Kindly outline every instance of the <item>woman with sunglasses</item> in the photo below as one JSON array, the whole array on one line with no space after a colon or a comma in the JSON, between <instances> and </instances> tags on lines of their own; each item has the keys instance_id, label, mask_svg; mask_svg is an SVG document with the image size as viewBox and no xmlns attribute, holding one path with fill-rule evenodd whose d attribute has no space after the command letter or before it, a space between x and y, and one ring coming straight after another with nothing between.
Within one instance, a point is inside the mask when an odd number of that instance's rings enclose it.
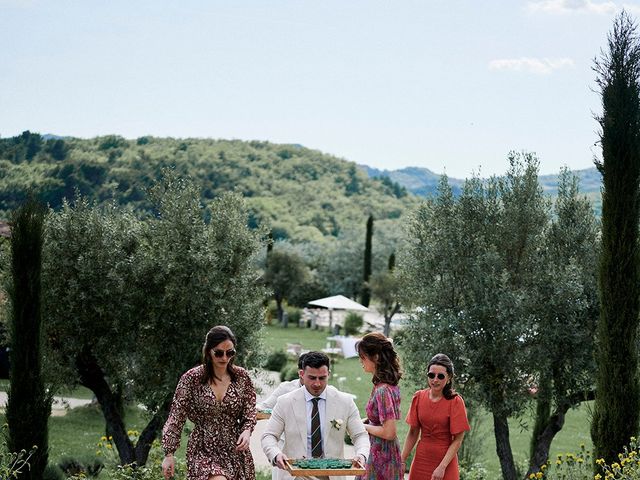
<instances>
[{"instance_id":1,"label":"woman with sunglasses","mask_svg":"<svg viewBox=\"0 0 640 480\"><path fill-rule=\"evenodd\" d=\"M410 428L407 434L401 458L405 463L418 440L418 444L410 469L409 480L459 480L457 452L461 445L465 431L470 431L463 399L453 390L454 366L449 357L443 354L437 354L428 363L428 388L415 393L406 420Z\"/></svg>"},{"instance_id":2,"label":"woman with sunglasses","mask_svg":"<svg viewBox=\"0 0 640 480\"><path fill-rule=\"evenodd\" d=\"M404 466L401 459L399 442L397 436L396 423L400 418L400 392L398 384L402 375L400 369L399 359L390 340L377 331L366 335L356 344L363 370L368 373L372 374L373 389L366 407L367 417L364 421L371 445L365 473L359 480L399 480L404 478Z\"/></svg>"},{"instance_id":3,"label":"woman with sunglasses","mask_svg":"<svg viewBox=\"0 0 640 480\"><path fill-rule=\"evenodd\" d=\"M175 466L174 453L178 449L182 431L186 418L195 424L187 445L187 480L255 480L255 469L249 446L251 433L256 423L256 392L245 369L233 365L236 352L236 337L227 326L215 326L208 332L202 351L202 364L184 373L177 386L168 419L163 429L162 444L165 454L162 466L164 476L167 480L174 475Z\"/></svg>"}]
</instances>

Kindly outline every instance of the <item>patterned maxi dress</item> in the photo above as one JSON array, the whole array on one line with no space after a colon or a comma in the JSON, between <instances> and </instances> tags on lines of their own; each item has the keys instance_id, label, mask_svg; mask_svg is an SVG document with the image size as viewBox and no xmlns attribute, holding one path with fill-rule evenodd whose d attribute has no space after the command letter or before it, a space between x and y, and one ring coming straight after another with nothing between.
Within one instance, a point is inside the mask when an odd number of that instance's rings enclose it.
<instances>
[{"instance_id":1,"label":"patterned maxi dress","mask_svg":"<svg viewBox=\"0 0 640 480\"><path fill-rule=\"evenodd\" d=\"M429 389L415 392L406 420L410 427L420 427L420 436L410 470L409 480L417 480L430 479L433 472L444 457L452 441L453 436L459 433L470 430L463 398L458 395L449 400L442 398L434 403L429 397ZM457 454L448 465L445 471L444 480L459 480Z\"/></svg>"},{"instance_id":2,"label":"patterned maxi dress","mask_svg":"<svg viewBox=\"0 0 640 480\"><path fill-rule=\"evenodd\" d=\"M401 452L398 439L386 440L373 435L369 435L371 445L366 467L366 473L358 478L362 480L398 480L404 478L404 468L401 458ZM370 425L381 426L385 420L391 419L400 420L400 390L398 386L381 383L374 386L372 393L366 407L366 413Z\"/></svg>"},{"instance_id":3,"label":"patterned maxi dress","mask_svg":"<svg viewBox=\"0 0 640 480\"><path fill-rule=\"evenodd\" d=\"M239 367L235 367L237 375L236 381L231 382L222 401L217 400L210 386L201 382L204 366L198 366L186 372L181 378L176 389L168 420L163 428L162 445L166 454L174 453L179 447L181 434L186 418L194 423L194 428L189 437L187 448L188 480L207 480L210 475L223 475L229 480L256 480L253 459L249 450L239 452L235 452L236 442L241 432L246 429L253 430L256 424L255 391L247 372Z\"/></svg>"}]
</instances>

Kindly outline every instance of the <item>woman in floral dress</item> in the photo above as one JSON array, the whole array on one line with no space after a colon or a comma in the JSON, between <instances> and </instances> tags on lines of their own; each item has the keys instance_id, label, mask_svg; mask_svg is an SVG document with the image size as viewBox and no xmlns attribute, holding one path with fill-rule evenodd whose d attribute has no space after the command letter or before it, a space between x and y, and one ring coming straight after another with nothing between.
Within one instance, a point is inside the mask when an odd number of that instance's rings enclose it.
<instances>
[{"instance_id":1,"label":"woman in floral dress","mask_svg":"<svg viewBox=\"0 0 640 480\"><path fill-rule=\"evenodd\" d=\"M390 340L380 333L376 332L365 335L356 346L364 371L373 375L372 380L374 386L366 408L367 417L364 421L365 427L369 434L371 447L366 466L366 473L359 478L362 480L398 480L404 478L404 466L401 460L401 453L396 431L396 423L400 418L400 391L398 385L401 375L398 357Z\"/></svg>"},{"instance_id":2,"label":"woman in floral dress","mask_svg":"<svg viewBox=\"0 0 640 480\"><path fill-rule=\"evenodd\" d=\"M255 390L245 369L233 365L237 338L227 326L215 326L208 332L203 349L203 364L188 371L181 377L176 390L168 419L163 429L162 444L165 454L163 465L163 476L167 479L174 475L175 461L173 455L179 446L181 434L186 418L195 424L187 445L187 475L189 480L255 480L254 464L249 447L250 435L256 423Z\"/></svg>"}]
</instances>

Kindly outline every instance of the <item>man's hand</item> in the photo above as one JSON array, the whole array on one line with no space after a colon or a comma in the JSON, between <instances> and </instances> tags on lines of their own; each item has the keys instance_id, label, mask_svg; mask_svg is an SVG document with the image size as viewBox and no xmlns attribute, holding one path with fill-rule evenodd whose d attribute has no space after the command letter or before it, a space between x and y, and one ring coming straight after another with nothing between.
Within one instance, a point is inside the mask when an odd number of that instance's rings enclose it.
<instances>
[{"instance_id":1,"label":"man's hand","mask_svg":"<svg viewBox=\"0 0 640 480\"><path fill-rule=\"evenodd\" d=\"M164 457L162 464L162 470L164 478L167 480L174 476L175 470L175 460L172 454L169 454Z\"/></svg>"},{"instance_id":2,"label":"man's hand","mask_svg":"<svg viewBox=\"0 0 640 480\"><path fill-rule=\"evenodd\" d=\"M288 461L288 457L282 453L279 453L275 458L275 466L276 466L281 469L286 470L287 470L287 467L285 462Z\"/></svg>"},{"instance_id":3,"label":"man's hand","mask_svg":"<svg viewBox=\"0 0 640 480\"><path fill-rule=\"evenodd\" d=\"M244 430L240 435L236 443L236 447L235 450L238 451L244 451L248 449L250 445L250 437L251 433L250 430Z\"/></svg>"},{"instance_id":4,"label":"man's hand","mask_svg":"<svg viewBox=\"0 0 640 480\"><path fill-rule=\"evenodd\" d=\"M366 459L362 454L358 454L357 456L352 459L352 463L354 467L358 465L364 467L366 464Z\"/></svg>"}]
</instances>

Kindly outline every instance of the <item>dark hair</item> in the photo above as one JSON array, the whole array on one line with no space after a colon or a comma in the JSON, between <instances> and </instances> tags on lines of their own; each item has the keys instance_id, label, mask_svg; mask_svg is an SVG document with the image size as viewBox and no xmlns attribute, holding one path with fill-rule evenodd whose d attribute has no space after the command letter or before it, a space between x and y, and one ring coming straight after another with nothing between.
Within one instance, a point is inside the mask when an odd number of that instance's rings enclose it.
<instances>
[{"instance_id":1,"label":"dark hair","mask_svg":"<svg viewBox=\"0 0 640 480\"><path fill-rule=\"evenodd\" d=\"M330 359L325 353L316 351L312 351L306 353L302 361L302 371L307 367L316 368L320 368L323 366L327 366L330 370Z\"/></svg>"},{"instance_id":2,"label":"dark hair","mask_svg":"<svg viewBox=\"0 0 640 480\"><path fill-rule=\"evenodd\" d=\"M453 381L455 374L454 367L453 363L447 355L440 353L433 356L429 362L427 368L427 373L432 365L437 365L441 366L445 368L450 378L449 380L443 389L443 396L449 400L453 398L458 395L453 387Z\"/></svg>"},{"instance_id":3,"label":"dark hair","mask_svg":"<svg viewBox=\"0 0 640 480\"><path fill-rule=\"evenodd\" d=\"M298 370L303 370L304 368L304 358L307 356L308 352L304 352L306 353L302 353L298 358Z\"/></svg>"},{"instance_id":4,"label":"dark hair","mask_svg":"<svg viewBox=\"0 0 640 480\"><path fill-rule=\"evenodd\" d=\"M212 382L216 384L216 380L222 380L215 375L211 355L211 350L217 345L227 340L231 340L235 349L237 342L236 338L231 329L226 326L216 326L210 329L206 336L205 342L202 349L202 363L204 366L204 372L201 381L204 384ZM235 357L230 357L227 367L227 370L232 382L236 380L236 373L234 363Z\"/></svg>"},{"instance_id":5,"label":"dark hair","mask_svg":"<svg viewBox=\"0 0 640 480\"><path fill-rule=\"evenodd\" d=\"M377 332L373 332L365 335L355 346L360 356L366 355L370 359L375 362L375 371L372 380L373 384L384 383L391 385L397 385L402 376L398 356L394 349L391 341L381 333Z\"/></svg>"}]
</instances>

